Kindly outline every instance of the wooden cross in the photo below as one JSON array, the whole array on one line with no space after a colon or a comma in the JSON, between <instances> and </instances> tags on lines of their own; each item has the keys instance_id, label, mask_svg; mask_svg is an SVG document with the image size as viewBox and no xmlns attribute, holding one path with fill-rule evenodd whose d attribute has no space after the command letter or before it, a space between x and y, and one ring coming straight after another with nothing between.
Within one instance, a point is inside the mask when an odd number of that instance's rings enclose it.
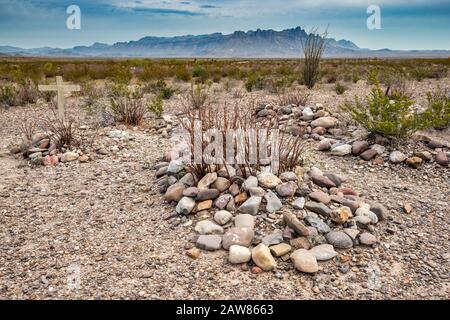
<instances>
[{"instance_id":1,"label":"wooden cross","mask_svg":"<svg viewBox=\"0 0 450 320\"><path fill-rule=\"evenodd\" d=\"M39 85L38 87L39 91L57 91L57 101L58 111L59 117L61 121L65 121L65 111L64 98L64 94L68 92L79 91L81 90L80 86L76 85L64 84L63 79L61 76L56 76L56 85Z\"/></svg>"}]
</instances>

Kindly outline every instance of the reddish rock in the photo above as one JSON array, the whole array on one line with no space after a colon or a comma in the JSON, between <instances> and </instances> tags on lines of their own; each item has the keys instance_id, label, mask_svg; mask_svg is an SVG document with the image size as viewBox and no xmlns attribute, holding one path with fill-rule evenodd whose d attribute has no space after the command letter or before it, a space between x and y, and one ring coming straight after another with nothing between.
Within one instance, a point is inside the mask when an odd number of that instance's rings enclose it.
<instances>
[{"instance_id":1,"label":"reddish rock","mask_svg":"<svg viewBox=\"0 0 450 320\"><path fill-rule=\"evenodd\" d=\"M46 166L55 166L58 162L59 161L58 156L54 155L48 155L44 157L43 164Z\"/></svg>"},{"instance_id":2,"label":"reddish rock","mask_svg":"<svg viewBox=\"0 0 450 320\"><path fill-rule=\"evenodd\" d=\"M442 166L447 167L449 164L449 159L446 153L444 152L438 152L435 157L435 159L436 163Z\"/></svg>"},{"instance_id":3,"label":"reddish rock","mask_svg":"<svg viewBox=\"0 0 450 320\"><path fill-rule=\"evenodd\" d=\"M367 150L369 146L367 141L355 141L352 146L352 154L356 156L360 155L362 153Z\"/></svg>"},{"instance_id":4,"label":"reddish rock","mask_svg":"<svg viewBox=\"0 0 450 320\"><path fill-rule=\"evenodd\" d=\"M339 192L341 192L345 195L349 195L358 196L358 195L355 191L350 188L346 187L343 187L339 189Z\"/></svg>"},{"instance_id":5,"label":"reddish rock","mask_svg":"<svg viewBox=\"0 0 450 320\"><path fill-rule=\"evenodd\" d=\"M324 135L326 133L326 129L322 127L317 127L313 129L311 133L313 134Z\"/></svg>"},{"instance_id":6,"label":"reddish rock","mask_svg":"<svg viewBox=\"0 0 450 320\"><path fill-rule=\"evenodd\" d=\"M374 158L378 153L375 149L369 149L360 154L360 157L365 160L368 161Z\"/></svg>"},{"instance_id":7,"label":"reddish rock","mask_svg":"<svg viewBox=\"0 0 450 320\"><path fill-rule=\"evenodd\" d=\"M332 188L332 187L336 187L335 183L327 177L322 175L312 175L312 181L317 185L321 187Z\"/></svg>"},{"instance_id":8,"label":"reddish rock","mask_svg":"<svg viewBox=\"0 0 450 320\"><path fill-rule=\"evenodd\" d=\"M315 191L311 193L310 192L309 197L314 200L325 204L329 204L331 201L331 199L329 195L321 191Z\"/></svg>"},{"instance_id":9,"label":"reddish rock","mask_svg":"<svg viewBox=\"0 0 450 320\"><path fill-rule=\"evenodd\" d=\"M263 272L263 271L260 267L256 266L254 266L251 268L251 272L254 274L258 274Z\"/></svg>"}]
</instances>

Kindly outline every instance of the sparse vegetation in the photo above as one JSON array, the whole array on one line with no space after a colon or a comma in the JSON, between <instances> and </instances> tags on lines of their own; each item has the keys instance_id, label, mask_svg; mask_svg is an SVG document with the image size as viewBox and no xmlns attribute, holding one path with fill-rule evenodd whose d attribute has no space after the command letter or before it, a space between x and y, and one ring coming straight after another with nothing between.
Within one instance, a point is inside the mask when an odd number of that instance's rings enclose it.
<instances>
[{"instance_id":1,"label":"sparse vegetation","mask_svg":"<svg viewBox=\"0 0 450 320\"><path fill-rule=\"evenodd\" d=\"M289 105L304 106L306 105L310 96L310 92L303 90L290 90L278 95L278 103L283 106Z\"/></svg>"},{"instance_id":2,"label":"sparse vegetation","mask_svg":"<svg viewBox=\"0 0 450 320\"><path fill-rule=\"evenodd\" d=\"M139 125L143 119L144 116L147 110L147 106L143 98L143 92L141 87L136 87L132 89L128 88L126 85L120 84L116 84L111 87L109 92L111 107L115 120L116 121L124 123L128 125Z\"/></svg>"},{"instance_id":3,"label":"sparse vegetation","mask_svg":"<svg viewBox=\"0 0 450 320\"><path fill-rule=\"evenodd\" d=\"M342 85L339 81L338 83L336 83L335 87L335 91L338 95L342 95L346 90L346 88L343 84Z\"/></svg>"},{"instance_id":4,"label":"sparse vegetation","mask_svg":"<svg viewBox=\"0 0 450 320\"><path fill-rule=\"evenodd\" d=\"M303 51L304 57L303 76L303 80L305 84L308 88L313 88L318 79L320 63L322 58L322 56L327 44L327 31L321 34L317 33L318 28L313 28L309 34L304 38L303 37L301 43Z\"/></svg>"},{"instance_id":5,"label":"sparse vegetation","mask_svg":"<svg viewBox=\"0 0 450 320\"><path fill-rule=\"evenodd\" d=\"M431 127L437 129L444 129L450 125L450 96L443 91L439 87L436 92L432 93L431 92L427 93L428 105L426 111L422 114L424 123L426 127Z\"/></svg>"},{"instance_id":6,"label":"sparse vegetation","mask_svg":"<svg viewBox=\"0 0 450 320\"><path fill-rule=\"evenodd\" d=\"M154 114L159 117L161 116L164 110L164 103L163 99L161 95L156 95L152 100L148 106L148 111Z\"/></svg>"},{"instance_id":7,"label":"sparse vegetation","mask_svg":"<svg viewBox=\"0 0 450 320\"><path fill-rule=\"evenodd\" d=\"M199 109L206 105L208 103L209 99L209 94L207 90L203 85L199 84L195 85L191 83L191 86L186 95L184 99L185 107L186 105L193 109Z\"/></svg>"},{"instance_id":8,"label":"sparse vegetation","mask_svg":"<svg viewBox=\"0 0 450 320\"><path fill-rule=\"evenodd\" d=\"M395 96L392 100L383 92L376 77L373 77L374 86L370 95L365 98L365 102L361 102L359 98L355 97L355 103L346 102L341 108L350 114L354 120L360 124L370 132L382 135L386 137L399 138L403 138L408 136L412 133L424 127L424 124L420 115L409 109L415 102L407 97L402 95Z\"/></svg>"},{"instance_id":9,"label":"sparse vegetation","mask_svg":"<svg viewBox=\"0 0 450 320\"><path fill-rule=\"evenodd\" d=\"M4 108L7 108L15 105L17 92L15 88L12 84L6 84L0 86L0 106Z\"/></svg>"}]
</instances>

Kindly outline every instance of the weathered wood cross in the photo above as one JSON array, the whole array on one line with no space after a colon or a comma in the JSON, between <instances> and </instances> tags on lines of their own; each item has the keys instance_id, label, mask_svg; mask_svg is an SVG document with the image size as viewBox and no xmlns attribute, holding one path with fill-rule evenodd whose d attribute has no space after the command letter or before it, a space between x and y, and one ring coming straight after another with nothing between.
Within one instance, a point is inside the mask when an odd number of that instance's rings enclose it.
<instances>
[{"instance_id":1,"label":"weathered wood cross","mask_svg":"<svg viewBox=\"0 0 450 320\"><path fill-rule=\"evenodd\" d=\"M59 118L61 121L65 121L65 113L64 94L68 92L79 91L81 90L80 86L76 85L64 84L63 79L61 76L56 76L56 85L39 85L38 87L39 91L57 91L57 102Z\"/></svg>"}]
</instances>

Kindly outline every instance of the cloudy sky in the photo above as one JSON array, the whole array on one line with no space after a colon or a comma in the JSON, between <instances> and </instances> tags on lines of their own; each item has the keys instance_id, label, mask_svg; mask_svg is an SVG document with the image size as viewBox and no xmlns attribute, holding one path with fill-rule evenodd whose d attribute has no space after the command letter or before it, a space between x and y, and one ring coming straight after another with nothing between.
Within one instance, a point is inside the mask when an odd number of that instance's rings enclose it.
<instances>
[{"instance_id":1,"label":"cloudy sky","mask_svg":"<svg viewBox=\"0 0 450 320\"><path fill-rule=\"evenodd\" d=\"M190 34L203 34L215 32L230 33L236 30L254 30L258 28L279 30L300 26L308 29L314 26L325 28L328 24L331 38L351 40L361 47L375 49L385 48L398 49L450 49L450 0L275 0L177 0L173 1L137 0L0 0L0 45L9 45L27 48L46 46L67 48L79 45L89 45L95 42L113 43L119 41L137 40L145 36L168 36ZM68 30L66 26L67 15L66 8L73 3L81 8L81 30ZM381 9L381 30L368 30L366 23L368 16L366 10L369 5L378 5Z\"/></svg>"}]
</instances>

